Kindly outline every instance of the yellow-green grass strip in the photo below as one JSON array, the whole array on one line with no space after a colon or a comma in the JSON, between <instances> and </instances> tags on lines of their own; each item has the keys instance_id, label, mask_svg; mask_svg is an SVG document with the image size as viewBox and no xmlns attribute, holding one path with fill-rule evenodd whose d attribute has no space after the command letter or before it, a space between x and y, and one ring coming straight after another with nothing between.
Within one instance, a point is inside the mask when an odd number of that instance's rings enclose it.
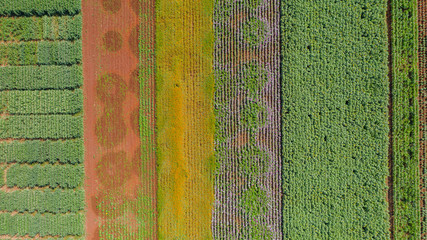
<instances>
[{"instance_id":1,"label":"yellow-green grass strip","mask_svg":"<svg viewBox=\"0 0 427 240\"><path fill-rule=\"evenodd\" d=\"M212 20L213 8L213 0L183 0L177 1L161 0L156 3L156 67L156 94L157 100L156 111L158 174L158 228L159 239L212 239L211 224L211 219L214 196L213 190L214 146L213 142L214 136L213 95L214 90L213 69L213 24Z\"/></svg>"}]
</instances>

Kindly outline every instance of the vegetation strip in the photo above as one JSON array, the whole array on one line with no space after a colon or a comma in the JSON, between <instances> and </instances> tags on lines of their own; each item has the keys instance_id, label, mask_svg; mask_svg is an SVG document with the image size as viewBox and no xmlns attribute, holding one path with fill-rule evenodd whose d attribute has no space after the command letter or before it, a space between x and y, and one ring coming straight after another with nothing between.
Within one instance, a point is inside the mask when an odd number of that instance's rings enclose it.
<instances>
[{"instance_id":1,"label":"vegetation strip","mask_svg":"<svg viewBox=\"0 0 427 240\"><path fill-rule=\"evenodd\" d=\"M216 121L215 148L218 166L215 177L215 206L213 214L213 233L215 239L282 239L281 143L280 110L280 54L278 50L280 45L280 1L245 1L241 2L222 0L215 2L214 26L216 39L215 46L215 107Z\"/></svg>"},{"instance_id":2,"label":"vegetation strip","mask_svg":"<svg viewBox=\"0 0 427 240\"><path fill-rule=\"evenodd\" d=\"M0 18L0 41L22 41L45 40L64 40L73 41L81 38L82 17L80 14L75 16L57 16L49 17L51 16L35 17L37 18L32 17Z\"/></svg>"},{"instance_id":3,"label":"vegetation strip","mask_svg":"<svg viewBox=\"0 0 427 240\"><path fill-rule=\"evenodd\" d=\"M20 139L24 138L31 139L61 139L78 138L83 136L83 120L82 116L60 115L30 115L28 116L18 115L8 116L0 118L0 139Z\"/></svg>"},{"instance_id":4,"label":"vegetation strip","mask_svg":"<svg viewBox=\"0 0 427 240\"><path fill-rule=\"evenodd\" d=\"M80 13L81 7L81 0L18 0L14 0L12 3L8 0L0 0L0 16L38 16L49 15L47 16L56 15L75 15Z\"/></svg>"},{"instance_id":5,"label":"vegetation strip","mask_svg":"<svg viewBox=\"0 0 427 240\"><path fill-rule=\"evenodd\" d=\"M284 239L388 239L390 235L386 199L388 128L387 108L388 100L387 59L386 1L368 2L357 0L340 2L324 0L315 2L291 0L282 2L282 65L283 164L284 196L283 209Z\"/></svg>"},{"instance_id":6,"label":"vegetation strip","mask_svg":"<svg viewBox=\"0 0 427 240\"><path fill-rule=\"evenodd\" d=\"M0 90L37 90L60 89L73 89L81 87L83 83L82 67L78 65L73 65L71 66L6 66L0 68L0 74L2 77L2 81L0 81Z\"/></svg>"},{"instance_id":7,"label":"vegetation strip","mask_svg":"<svg viewBox=\"0 0 427 240\"><path fill-rule=\"evenodd\" d=\"M213 29L212 22L213 0L191 0L177 1L161 0L156 2L156 120L157 142L158 202L158 239L212 239L211 219L214 196L213 187L214 156L214 130L213 97L214 84L213 73Z\"/></svg>"},{"instance_id":8,"label":"vegetation strip","mask_svg":"<svg viewBox=\"0 0 427 240\"><path fill-rule=\"evenodd\" d=\"M30 65L69 65L81 63L82 56L81 41L72 42L66 41L33 41L35 42L3 43L0 44L0 63L3 65L19 66Z\"/></svg>"},{"instance_id":9,"label":"vegetation strip","mask_svg":"<svg viewBox=\"0 0 427 240\"><path fill-rule=\"evenodd\" d=\"M14 215L7 213L0 213L0 222L2 223L0 226L0 235L17 236L27 236L34 237L38 235L42 237L49 236L65 237L68 236L80 236L84 234L84 214L77 214L73 213L57 215L53 214L18 214Z\"/></svg>"},{"instance_id":10,"label":"vegetation strip","mask_svg":"<svg viewBox=\"0 0 427 240\"><path fill-rule=\"evenodd\" d=\"M7 192L0 190L0 208L3 211L24 213L25 212L31 213L35 212L40 213L51 213L55 214L59 213L78 212L84 210L85 205L84 202L84 189L74 190L52 190L48 189L44 190L27 190L18 190Z\"/></svg>"},{"instance_id":11,"label":"vegetation strip","mask_svg":"<svg viewBox=\"0 0 427 240\"><path fill-rule=\"evenodd\" d=\"M75 90L56 90L34 91L10 91L0 92L0 113L7 113L12 115L39 114L75 114L81 112L82 110L83 93L81 89Z\"/></svg>"},{"instance_id":12,"label":"vegetation strip","mask_svg":"<svg viewBox=\"0 0 427 240\"><path fill-rule=\"evenodd\" d=\"M40 165L25 165L15 164L6 170L6 184L8 188L16 187L20 188L31 187L29 188L38 187L48 187L53 189L57 187L68 189L73 189L77 187L81 186L84 178L84 170L83 166L79 165Z\"/></svg>"},{"instance_id":13,"label":"vegetation strip","mask_svg":"<svg viewBox=\"0 0 427 240\"><path fill-rule=\"evenodd\" d=\"M74 140L66 140L64 141L60 140L56 141L46 140L36 140L0 142L0 163L25 163L29 164L36 163L42 163L47 162L52 164L58 162L64 164L78 164L83 163L84 147L82 139L76 139Z\"/></svg>"},{"instance_id":14,"label":"vegetation strip","mask_svg":"<svg viewBox=\"0 0 427 240\"><path fill-rule=\"evenodd\" d=\"M419 147L418 92L418 57L417 4L417 0L407 0L403 1L392 1L392 43L393 73L392 80L393 87L392 91L393 97L393 166L394 218L394 235L395 239L420 239L420 207L419 170L419 157L418 153Z\"/></svg>"},{"instance_id":15,"label":"vegetation strip","mask_svg":"<svg viewBox=\"0 0 427 240\"><path fill-rule=\"evenodd\" d=\"M427 239L427 178L427 105L427 3L424 1L418 1L418 22L419 36L418 40L419 74L419 94L418 98L419 102L419 136L420 142L419 153L420 169L420 180L421 186L420 193L421 229L421 239Z\"/></svg>"}]
</instances>

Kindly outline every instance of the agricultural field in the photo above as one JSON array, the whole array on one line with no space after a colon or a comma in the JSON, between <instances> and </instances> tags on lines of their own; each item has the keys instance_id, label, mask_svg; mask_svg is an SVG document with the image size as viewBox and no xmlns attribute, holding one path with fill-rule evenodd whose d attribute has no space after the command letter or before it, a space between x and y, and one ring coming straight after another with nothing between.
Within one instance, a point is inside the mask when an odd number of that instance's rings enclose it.
<instances>
[{"instance_id":1,"label":"agricultural field","mask_svg":"<svg viewBox=\"0 0 427 240\"><path fill-rule=\"evenodd\" d=\"M344 1L248 0L0 0L0 239L128 240L153 239L242 239L246 240L317 239L357 240L362 239L427 239L427 2L419 0L350 0Z\"/></svg>"},{"instance_id":2,"label":"agricultural field","mask_svg":"<svg viewBox=\"0 0 427 240\"><path fill-rule=\"evenodd\" d=\"M70 239L82 239L85 234L85 198L84 181L83 98L83 80L81 39L82 23L81 6L79 1L56 1L57 7L53 8L23 1L6 4L3 0L0 11L0 63L0 86L0 153L1 186L0 191L0 235L5 237L50 238L66 237Z\"/></svg>"}]
</instances>

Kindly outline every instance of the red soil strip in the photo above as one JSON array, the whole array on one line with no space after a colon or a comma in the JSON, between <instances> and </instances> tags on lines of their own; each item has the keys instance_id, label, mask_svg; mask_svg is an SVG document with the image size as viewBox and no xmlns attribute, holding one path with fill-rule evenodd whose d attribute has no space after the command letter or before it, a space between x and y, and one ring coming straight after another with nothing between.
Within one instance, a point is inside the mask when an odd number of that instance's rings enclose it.
<instances>
[{"instance_id":1,"label":"red soil strip","mask_svg":"<svg viewBox=\"0 0 427 240\"><path fill-rule=\"evenodd\" d=\"M140 134L135 124L135 111L138 112L140 97L137 93L137 83L131 81L135 81L135 71L138 67L139 55L134 46L138 47L138 34L135 30L139 24L139 20L135 10L135 0L87 0L82 2L83 22L83 53L84 85L85 167L86 175L85 184L87 209L86 230L86 239L101 239L100 231L106 230L118 238L133 239L142 239L137 235L142 225L138 223L139 197L145 184L140 171L134 171L135 168L141 168L141 160L135 154L139 154L141 147ZM119 229L122 225L127 226L127 234ZM155 170L155 162L153 157L152 165ZM108 226L113 226L112 230L108 231ZM150 197L155 200L155 195ZM128 85L132 90L128 91Z\"/></svg>"}]
</instances>

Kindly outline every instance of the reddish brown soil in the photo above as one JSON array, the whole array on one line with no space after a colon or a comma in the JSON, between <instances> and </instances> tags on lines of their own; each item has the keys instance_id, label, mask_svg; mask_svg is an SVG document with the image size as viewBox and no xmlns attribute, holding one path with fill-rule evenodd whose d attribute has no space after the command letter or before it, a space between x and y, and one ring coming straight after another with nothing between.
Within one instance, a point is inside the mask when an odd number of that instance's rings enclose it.
<instances>
[{"instance_id":1,"label":"reddish brown soil","mask_svg":"<svg viewBox=\"0 0 427 240\"><path fill-rule=\"evenodd\" d=\"M123 41L121 36L118 32L114 31L109 31L105 33L103 39L103 43L106 50L115 52L116 51L120 50L121 46L122 48L122 43Z\"/></svg>"},{"instance_id":2,"label":"reddish brown soil","mask_svg":"<svg viewBox=\"0 0 427 240\"><path fill-rule=\"evenodd\" d=\"M126 0L87 0L82 2L83 18L83 63L84 73L85 163L86 177L85 182L87 209L86 230L86 239L100 239L100 229L105 230L110 234L114 234L118 238L137 239L138 224L137 207L124 209L126 204L136 205L138 201L138 194L142 189L141 173L132 169L140 167L141 161L134 154L140 150L140 137L139 132L135 130L135 109L139 109L139 97L136 93L137 84L130 81L136 77L134 72L138 65L138 54L134 48L139 45L129 45L131 39L138 40L138 34L135 30L139 23L135 8L136 1ZM125 236L120 231L120 225L126 225L133 234ZM108 225L115 226L113 232L108 232ZM133 91L127 90L130 85Z\"/></svg>"}]
</instances>

